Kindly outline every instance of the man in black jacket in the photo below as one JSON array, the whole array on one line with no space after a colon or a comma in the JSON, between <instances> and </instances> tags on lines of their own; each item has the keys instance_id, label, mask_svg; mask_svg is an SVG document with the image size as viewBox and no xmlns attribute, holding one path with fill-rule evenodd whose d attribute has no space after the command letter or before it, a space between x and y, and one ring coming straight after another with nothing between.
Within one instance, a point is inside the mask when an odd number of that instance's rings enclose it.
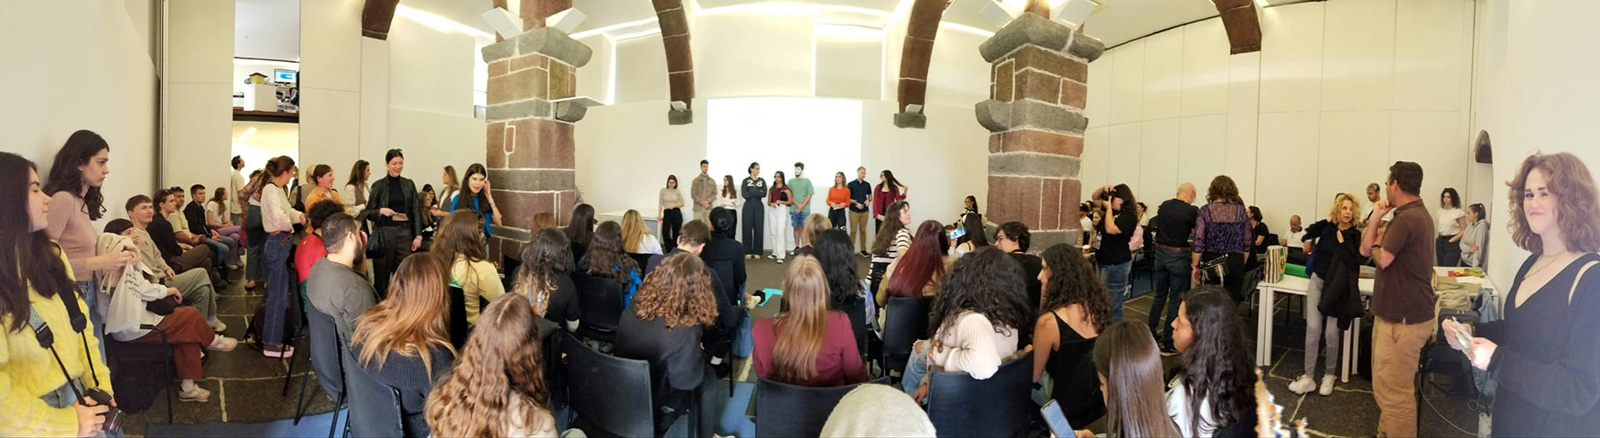
<instances>
[{"instance_id":1,"label":"man in black jacket","mask_svg":"<svg viewBox=\"0 0 1600 438\"><path fill-rule=\"evenodd\" d=\"M376 225L374 236L379 239L385 252L374 259L374 285L380 294L386 297L388 284L392 274L402 260L420 247L422 238L422 214L415 184L409 179L401 176L404 166L404 157L401 149L391 149L386 154L387 176L372 183L365 217Z\"/></svg>"},{"instance_id":2,"label":"man in black jacket","mask_svg":"<svg viewBox=\"0 0 1600 438\"><path fill-rule=\"evenodd\" d=\"M1172 332L1171 321L1176 318L1184 294L1190 289L1192 276L1190 258L1191 250L1189 239L1197 222L1199 209L1192 205L1196 196L1195 187L1189 183L1183 183L1179 187L1175 198L1165 201L1158 207L1157 216L1149 222L1154 232L1154 243L1156 248L1155 269L1155 292L1149 316L1149 326L1159 333L1160 348L1164 356L1178 353L1172 344Z\"/></svg>"}]
</instances>

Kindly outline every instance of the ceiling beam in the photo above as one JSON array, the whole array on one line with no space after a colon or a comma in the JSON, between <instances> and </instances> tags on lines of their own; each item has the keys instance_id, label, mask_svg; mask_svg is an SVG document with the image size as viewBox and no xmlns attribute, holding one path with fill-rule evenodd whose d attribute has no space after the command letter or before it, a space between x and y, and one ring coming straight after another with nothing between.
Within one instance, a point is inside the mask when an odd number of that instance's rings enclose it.
<instances>
[{"instance_id":1,"label":"ceiling beam","mask_svg":"<svg viewBox=\"0 0 1600 438\"><path fill-rule=\"evenodd\" d=\"M925 116L919 112L910 114L906 113L908 105L925 105L926 101L927 81L934 41L945 9L949 2L945 0L915 0L910 10L907 32L903 42L897 91L897 114L895 118L896 125L902 127L922 127L925 123Z\"/></svg>"},{"instance_id":2,"label":"ceiling beam","mask_svg":"<svg viewBox=\"0 0 1600 438\"><path fill-rule=\"evenodd\" d=\"M1250 0L1213 0L1229 39L1232 54L1250 53L1260 51L1262 37L1259 19L1254 2Z\"/></svg>"},{"instance_id":3,"label":"ceiling beam","mask_svg":"<svg viewBox=\"0 0 1600 438\"><path fill-rule=\"evenodd\" d=\"M399 0L366 0L362 11L362 36L386 41Z\"/></svg>"}]
</instances>

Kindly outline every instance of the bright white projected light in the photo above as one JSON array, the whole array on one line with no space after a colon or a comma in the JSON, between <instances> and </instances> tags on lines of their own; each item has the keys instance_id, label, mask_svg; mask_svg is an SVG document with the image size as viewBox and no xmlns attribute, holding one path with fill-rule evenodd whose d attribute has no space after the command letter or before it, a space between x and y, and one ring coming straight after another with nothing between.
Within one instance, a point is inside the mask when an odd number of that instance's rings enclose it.
<instances>
[{"instance_id":1,"label":"bright white projected light","mask_svg":"<svg viewBox=\"0 0 1600 438\"><path fill-rule=\"evenodd\" d=\"M859 101L809 98L732 98L708 100L708 135L706 155L711 162L710 174L719 175L734 175L736 185L748 174L747 169L751 162L761 163L761 175L770 185L774 171L783 171L788 178L793 178L793 163L805 162L805 176L811 180L816 191L811 202L812 212L826 214L826 190L831 186L835 172L844 172L847 179L854 179L861 157L862 105Z\"/></svg>"}]
</instances>

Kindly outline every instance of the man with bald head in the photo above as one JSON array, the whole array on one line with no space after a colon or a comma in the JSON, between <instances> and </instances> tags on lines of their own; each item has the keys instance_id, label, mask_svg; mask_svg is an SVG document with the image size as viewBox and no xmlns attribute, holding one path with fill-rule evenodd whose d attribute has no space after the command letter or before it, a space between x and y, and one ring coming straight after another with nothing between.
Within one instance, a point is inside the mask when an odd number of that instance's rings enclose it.
<instances>
[{"instance_id":1,"label":"man with bald head","mask_svg":"<svg viewBox=\"0 0 1600 438\"><path fill-rule=\"evenodd\" d=\"M1160 348L1163 355L1171 355L1177 352L1172 343L1171 321L1176 318L1183 296L1191 287L1190 238L1197 221L1199 210L1193 205L1196 195L1195 187L1190 183L1185 182L1178 187L1175 198L1165 201L1158 207L1157 214L1149 223L1154 232L1154 243L1156 248L1155 269L1155 294L1149 314L1149 327L1159 332Z\"/></svg>"}]
</instances>

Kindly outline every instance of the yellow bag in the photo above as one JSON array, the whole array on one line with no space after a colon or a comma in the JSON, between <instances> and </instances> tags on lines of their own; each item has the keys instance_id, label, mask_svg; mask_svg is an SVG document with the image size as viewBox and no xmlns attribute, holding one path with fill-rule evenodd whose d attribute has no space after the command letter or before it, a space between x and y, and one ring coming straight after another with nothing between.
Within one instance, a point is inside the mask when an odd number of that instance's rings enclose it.
<instances>
[{"instance_id":1,"label":"yellow bag","mask_svg":"<svg viewBox=\"0 0 1600 438\"><path fill-rule=\"evenodd\" d=\"M1264 267L1264 281L1270 283L1275 283L1281 281L1285 274L1287 262L1287 253L1288 249L1284 246L1275 245L1267 248L1265 256Z\"/></svg>"}]
</instances>

